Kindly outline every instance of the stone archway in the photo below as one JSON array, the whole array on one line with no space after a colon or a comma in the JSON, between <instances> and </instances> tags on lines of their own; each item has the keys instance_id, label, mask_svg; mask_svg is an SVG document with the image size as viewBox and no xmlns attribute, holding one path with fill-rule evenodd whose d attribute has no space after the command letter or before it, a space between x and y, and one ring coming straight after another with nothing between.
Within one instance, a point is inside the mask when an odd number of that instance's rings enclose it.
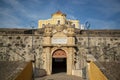
<instances>
[{"instance_id":1,"label":"stone archway","mask_svg":"<svg viewBox=\"0 0 120 80\"><path fill-rule=\"evenodd\" d=\"M66 64L67 60L66 62L67 58L66 60L67 57L66 52L64 50L60 49L57 50L56 49L53 53L52 58L52 73L56 73L65 72L67 71L67 62Z\"/></svg>"}]
</instances>

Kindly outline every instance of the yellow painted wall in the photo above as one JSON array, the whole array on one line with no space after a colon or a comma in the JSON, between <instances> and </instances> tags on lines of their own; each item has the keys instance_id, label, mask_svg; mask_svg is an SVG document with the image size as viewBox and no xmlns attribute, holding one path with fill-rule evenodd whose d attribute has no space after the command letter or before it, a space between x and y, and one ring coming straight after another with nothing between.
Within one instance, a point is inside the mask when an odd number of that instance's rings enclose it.
<instances>
[{"instance_id":1,"label":"yellow painted wall","mask_svg":"<svg viewBox=\"0 0 120 80\"><path fill-rule=\"evenodd\" d=\"M80 24L79 26L79 20L70 20L69 21L73 23L71 24L75 24L75 28L79 28Z\"/></svg>"},{"instance_id":2,"label":"yellow painted wall","mask_svg":"<svg viewBox=\"0 0 120 80\"><path fill-rule=\"evenodd\" d=\"M95 63L91 61L91 62L87 64L89 64L88 67L88 72L89 80L109 80L107 78L101 71L95 64Z\"/></svg>"},{"instance_id":3,"label":"yellow painted wall","mask_svg":"<svg viewBox=\"0 0 120 80\"><path fill-rule=\"evenodd\" d=\"M54 25L58 23L58 20L60 20L60 24L67 24L65 23L69 21L73 23L71 24L75 24L75 28L79 28L79 21L77 20L67 20L65 15L64 17L62 14L55 14L51 16L53 17L52 18L45 20L39 20L38 23L38 28L42 28L43 23L44 24L47 25L48 23L53 24L54 24Z\"/></svg>"}]
</instances>

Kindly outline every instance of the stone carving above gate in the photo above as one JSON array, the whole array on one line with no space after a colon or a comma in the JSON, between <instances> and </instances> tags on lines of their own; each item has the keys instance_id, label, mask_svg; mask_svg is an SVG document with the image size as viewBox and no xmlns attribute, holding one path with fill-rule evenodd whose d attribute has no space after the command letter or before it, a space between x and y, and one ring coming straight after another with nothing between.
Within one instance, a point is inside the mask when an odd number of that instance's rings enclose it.
<instances>
[{"instance_id":1,"label":"stone carving above gate","mask_svg":"<svg viewBox=\"0 0 120 80\"><path fill-rule=\"evenodd\" d=\"M54 37L51 39L51 43L54 44L67 44L67 38L65 37Z\"/></svg>"},{"instance_id":2,"label":"stone carving above gate","mask_svg":"<svg viewBox=\"0 0 120 80\"><path fill-rule=\"evenodd\" d=\"M60 44L61 45L65 45L63 46L68 45L66 46L71 45L75 45L75 40L74 35L75 37L75 31L74 33L75 28L73 27L69 27L65 25L62 25L58 24L60 25L47 26L45 27L44 32L44 36L43 41L44 39L43 46L45 45L46 47L47 45L50 46L56 46Z\"/></svg>"}]
</instances>

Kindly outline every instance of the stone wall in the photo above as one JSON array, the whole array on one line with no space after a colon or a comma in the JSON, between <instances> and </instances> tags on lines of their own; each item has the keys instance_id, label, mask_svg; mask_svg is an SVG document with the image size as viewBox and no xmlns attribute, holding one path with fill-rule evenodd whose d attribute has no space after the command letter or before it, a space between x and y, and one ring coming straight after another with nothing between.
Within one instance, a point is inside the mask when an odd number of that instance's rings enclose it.
<instances>
[{"instance_id":1,"label":"stone wall","mask_svg":"<svg viewBox=\"0 0 120 80\"><path fill-rule=\"evenodd\" d=\"M23 60L23 61L34 60L34 57L36 61L36 66L42 68L42 63L43 65L45 61L43 61L41 57L42 57L42 51L43 45L42 47L43 40L43 36L44 28L40 29L33 30L29 29L0 29L0 59L1 61L4 60L14 61ZM119 52L120 46L120 30L92 30L88 32L87 30L82 30L76 29L75 31L76 35L75 38L76 50L77 51L75 55L74 62L77 63L75 62L79 63L74 65L81 65L79 66L80 67L76 66L76 69L83 68L85 65L86 53L89 53L93 55L97 60L104 61L120 61L120 50ZM89 36L88 34L89 32ZM88 44L89 42L89 46ZM35 57L34 56L35 54Z\"/></svg>"},{"instance_id":2,"label":"stone wall","mask_svg":"<svg viewBox=\"0 0 120 80\"><path fill-rule=\"evenodd\" d=\"M36 61L36 63L37 65L35 66L40 67L40 65L42 62L41 58L42 48L42 36L40 33L39 35L33 34L28 34L22 33L21 35L19 30L17 33L12 33L14 29L10 31L8 30L4 30L4 33L0 35L0 60L3 61L7 61L5 60L12 61L18 61L20 60L25 61L34 60L34 57ZM11 33L13 34L5 34L9 31ZM35 57L34 56L35 54Z\"/></svg>"},{"instance_id":3,"label":"stone wall","mask_svg":"<svg viewBox=\"0 0 120 80\"><path fill-rule=\"evenodd\" d=\"M77 35L76 36L76 43L78 47L79 53L83 54L85 53L89 53L93 55L97 60L103 61L107 60L105 61L120 61L120 49L119 51L120 47L120 31L118 30L113 30L109 31L111 30L107 31L103 30L99 31L101 30L97 31L98 30L94 31L96 30L92 31L89 32L91 33L89 33L85 31L78 31L81 32Z\"/></svg>"}]
</instances>

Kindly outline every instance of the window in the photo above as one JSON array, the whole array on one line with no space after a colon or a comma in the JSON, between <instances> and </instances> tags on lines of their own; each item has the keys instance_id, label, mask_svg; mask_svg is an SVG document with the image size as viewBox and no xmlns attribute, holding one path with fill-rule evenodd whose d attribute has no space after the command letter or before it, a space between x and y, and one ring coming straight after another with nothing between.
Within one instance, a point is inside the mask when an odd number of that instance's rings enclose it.
<instances>
[{"instance_id":1,"label":"window","mask_svg":"<svg viewBox=\"0 0 120 80\"><path fill-rule=\"evenodd\" d=\"M50 23L47 24L50 25Z\"/></svg>"},{"instance_id":2,"label":"window","mask_svg":"<svg viewBox=\"0 0 120 80\"><path fill-rule=\"evenodd\" d=\"M57 24L60 24L60 20L59 19Z\"/></svg>"},{"instance_id":3,"label":"window","mask_svg":"<svg viewBox=\"0 0 120 80\"><path fill-rule=\"evenodd\" d=\"M75 27L75 24L73 24L73 27Z\"/></svg>"},{"instance_id":4,"label":"window","mask_svg":"<svg viewBox=\"0 0 120 80\"><path fill-rule=\"evenodd\" d=\"M42 28L45 27L45 24L42 24Z\"/></svg>"}]
</instances>

